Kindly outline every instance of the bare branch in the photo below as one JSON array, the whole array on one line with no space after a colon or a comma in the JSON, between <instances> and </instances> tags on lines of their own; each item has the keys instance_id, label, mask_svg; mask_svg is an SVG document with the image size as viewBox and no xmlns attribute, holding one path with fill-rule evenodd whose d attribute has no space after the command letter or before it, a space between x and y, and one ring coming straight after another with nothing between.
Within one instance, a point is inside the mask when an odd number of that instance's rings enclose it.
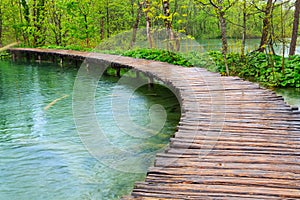
<instances>
[{"instance_id":1,"label":"bare branch","mask_svg":"<svg viewBox=\"0 0 300 200\"><path fill-rule=\"evenodd\" d=\"M226 17L226 21L234 25L239 27L244 28L243 26L232 21L227 18Z\"/></svg>"},{"instance_id":2,"label":"bare branch","mask_svg":"<svg viewBox=\"0 0 300 200\"><path fill-rule=\"evenodd\" d=\"M205 3L201 1L197 1L198 3L204 6L207 6L211 4L209 3Z\"/></svg>"},{"instance_id":3,"label":"bare branch","mask_svg":"<svg viewBox=\"0 0 300 200\"><path fill-rule=\"evenodd\" d=\"M252 5L258 10L261 12L266 12L264 10L258 7L254 1L255 0L252 0L251 6Z\"/></svg>"},{"instance_id":4,"label":"bare branch","mask_svg":"<svg viewBox=\"0 0 300 200\"><path fill-rule=\"evenodd\" d=\"M230 1L228 1L229 3L229 5L225 8L225 12L226 11L232 7L237 1L238 0L236 0L230 3Z\"/></svg>"},{"instance_id":5,"label":"bare branch","mask_svg":"<svg viewBox=\"0 0 300 200\"><path fill-rule=\"evenodd\" d=\"M210 3L213 7L218 8L220 8L211 0L209 0Z\"/></svg>"}]
</instances>

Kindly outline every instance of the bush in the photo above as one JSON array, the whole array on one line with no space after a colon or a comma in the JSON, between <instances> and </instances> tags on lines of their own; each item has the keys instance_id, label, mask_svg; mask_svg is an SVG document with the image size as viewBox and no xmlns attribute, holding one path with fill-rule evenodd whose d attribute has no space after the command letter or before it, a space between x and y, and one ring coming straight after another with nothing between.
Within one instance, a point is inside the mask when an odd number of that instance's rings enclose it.
<instances>
[{"instance_id":1,"label":"bush","mask_svg":"<svg viewBox=\"0 0 300 200\"><path fill-rule=\"evenodd\" d=\"M120 55L131 57L157 61L166 62L171 64L189 67L193 65L186 59L181 55L176 53L164 50L152 49L138 49L136 50L132 50L126 51Z\"/></svg>"},{"instance_id":2,"label":"bush","mask_svg":"<svg viewBox=\"0 0 300 200\"><path fill-rule=\"evenodd\" d=\"M257 52L252 52L243 56L236 53L229 53L227 56L228 65L230 70L230 74L244 78L251 81L259 82L268 87L300 87L300 57L299 55L288 58L284 58L285 60L284 71L282 65L282 57L276 55L268 54ZM215 62L216 67L221 74L225 72L225 66L223 57L221 53L214 51L209 53L209 54Z\"/></svg>"}]
</instances>

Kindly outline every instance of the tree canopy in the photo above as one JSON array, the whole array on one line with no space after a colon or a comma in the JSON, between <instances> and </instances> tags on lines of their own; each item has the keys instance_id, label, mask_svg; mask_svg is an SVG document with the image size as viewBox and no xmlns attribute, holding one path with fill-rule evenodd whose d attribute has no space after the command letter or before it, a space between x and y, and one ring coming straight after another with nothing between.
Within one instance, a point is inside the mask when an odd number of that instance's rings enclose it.
<instances>
[{"instance_id":1,"label":"tree canopy","mask_svg":"<svg viewBox=\"0 0 300 200\"><path fill-rule=\"evenodd\" d=\"M264 49L266 45L273 43L292 36L294 17L295 3L295 1L291 0L212 0L95 0L0 0L0 45L4 45L15 41L19 41L24 45L33 47L46 45L71 46L93 47L97 45L102 41L124 31L131 30L138 27L140 28L148 26L150 35L153 27L163 27L182 33L189 35L197 39L206 38L221 38L225 30L227 38L245 39L246 38L261 38L260 50ZM170 37L177 37L171 34ZM227 23L223 23L225 19Z\"/></svg>"}]
</instances>

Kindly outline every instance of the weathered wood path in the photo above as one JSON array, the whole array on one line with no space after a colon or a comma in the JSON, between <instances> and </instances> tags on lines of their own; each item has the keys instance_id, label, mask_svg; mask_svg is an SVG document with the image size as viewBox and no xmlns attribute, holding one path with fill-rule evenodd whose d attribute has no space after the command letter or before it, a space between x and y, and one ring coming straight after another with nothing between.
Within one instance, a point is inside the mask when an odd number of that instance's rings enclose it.
<instances>
[{"instance_id":1,"label":"weathered wood path","mask_svg":"<svg viewBox=\"0 0 300 200\"><path fill-rule=\"evenodd\" d=\"M137 182L131 195L122 199L300 199L300 114L297 108L292 108L285 104L282 97L278 97L274 92L261 88L257 85L234 77L222 77L217 74L208 72L204 69L179 67L163 63L102 54L91 54L82 52L57 50L11 49L10 51L16 54L25 53L32 53L44 55L65 56L81 59L90 58L116 64L143 72L162 81L167 85L178 90L181 99L183 113L175 137L171 139L169 147L164 152L157 155L154 166L149 168L145 182Z\"/></svg>"}]
</instances>

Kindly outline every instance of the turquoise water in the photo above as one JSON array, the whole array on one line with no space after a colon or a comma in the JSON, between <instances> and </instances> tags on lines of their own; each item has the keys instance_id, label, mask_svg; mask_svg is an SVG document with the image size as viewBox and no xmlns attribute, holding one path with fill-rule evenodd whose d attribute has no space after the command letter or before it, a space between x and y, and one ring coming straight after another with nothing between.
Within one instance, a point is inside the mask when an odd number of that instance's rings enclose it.
<instances>
[{"instance_id":1,"label":"turquoise water","mask_svg":"<svg viewBox=\"0 0 300 200\"><path fill-rule=\"evenodd\" d=\"M217 50L221 50L222 48L222 43L221 39L204 39L196 42L190 47L192 47L199 50L199 48L204 52L208 51ZM228 39L228 51L231 52L240 52L241 50L242 45L240 39ZM245 52L250 52L255 50L259 47L260 41L260 39L247 39L246 41ZM279 42L277 42L273 47L276 54L281 55L282 55L283 48L283 44ZM287 41L285 49L284 48L286 57L287 56L289 52L289 47L288 47L290 39L287 39ZM296 54L300 55L300 45L298 45L296 49Z\"/></svg>"},{"instance_id":2,"label":"turquoise water","mask_svg":"<svg viewBox=\"0 0 300 200\"><path fill-rule=\"evenodd\" d=\"M284 97L285 102L291 106L294 106L300 108L300 88L279 88L281 89L276 89L275 92L279 95Z\"/></svg>"},{"instance_id":3,"label":"turquoise water","mask_svg":"<svg viewBox=\"0 0 300 200\"><path fill-rule=\"evenodd\" d=\"M154 155L168 144L169 138L174 132L180 116L180 110L178 102L171 92L162 86L157 86L149 91L148 87L144 87L133 93L131 104L134 109L130 111L130 115L137 124L147 124L148 108L153 104L161 104L167 109L168 117L162 132L147 140L139 139L134 140L122 133L114 123L114 119L111 115L111 91L118 80L114 77L107 77L99 81L96 93L96 112L98 120L103 124L103 129L109 133L110 141L117 144L118 148L130 146L132 150L137 148L142 152L146 152L152 155L150 162L145 167L145 173L132 173L119 171L91 156L81 141L74 123L72 111L72 94L74 81L77 73L77 69L66 67L62 68L52 64L17 64L1 61L0 66L0 189L0 199L18 200L53 199L117 199L127 194L132 190L134 182L145 179L146 167L152 164ZM144 159L138 153L135 160ZM131 90L126 86L119 86L126 90Z\"/></svg>"}]
</instances>

